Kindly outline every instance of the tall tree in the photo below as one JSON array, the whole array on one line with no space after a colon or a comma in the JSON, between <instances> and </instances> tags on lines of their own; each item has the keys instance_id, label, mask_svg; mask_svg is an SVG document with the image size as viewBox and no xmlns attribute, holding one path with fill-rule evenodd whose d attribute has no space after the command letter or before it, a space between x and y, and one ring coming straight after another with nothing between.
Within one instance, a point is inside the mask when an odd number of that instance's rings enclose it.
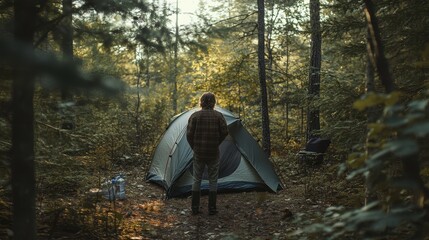
<instances>
[{"instance_id":1,"label":"tall tree","mask_svg":"<svg viewBox=\"0 0 429 240\"><path fill-rule=\"evenodd\" d=\"M12 224L14 239L36 239L36 225L35 202L36 193L35 188L34 137L34 128L33 124L34 114L33 106L34 84L34 78L33 69L29 64L22 63L16 66L12 92L12 160L11 165L12 175L11 179L12 183L13 211ZM33 46L33 40L35 32L37 10L36 5L36 1L28 0L15 0L14 5L15 28L14 33L15 41L29 46Z\"/></svg>"},{"instance_id":2,"label":"tall tree","mask_svg":"<svg viewBox=\"0 0 429 240\"><path fill-rule=\"evenodd\" d=\"M258 12L258 64L260 87L261 108L262 124L262 146L265 152L270 156L271 152L270 126L269 125L268 101L266 81L265 55L265 21L264 19L265 15L265 11L264 0L257 0Z\"/></svg>"},{"instance_id":3,"label":"tall tree","mask_svg":"<svg viewBox=\"0 0 429 240\"><path fill-rule=\"evenodd\" d=\"M74 56L73 49L73 37L72 14L72 10L73 0L62 0L62 4L63 20L61 27L62 32L61 47L63 54L66 59L72 60ZM62 128L70 130L74 128L75 124L71 112L71 108L70 103L72 99L72 95L69 89L64 85L61 90L61 95L62 103L61 110L63 115L63 119Z\"/></svg>"},{"instance_id":4,"label":"tall tree","mask_svg":"<svg viewBox=\"0 0 429 240\"><path fill-rule=\"evenodd\" d=\"M369 39L371 40L371 44L369 44L369 55L373 63L374 63L379 74L379 77L385 89L385 92L388 93L392 92L394 89L394 85L389 69L389 65L385 56L384 51L384 47L382 44L378 22L375 13L375 8L373 2L370 0L365 0L365 14L368 25L369 33Z\"/></svg>"},{"instance_id":5,"label":"tall tree","mask_svg":"<svg viewBox=\"0 0 429 240\"><path fill-rule=\"evenodd\" d=\"M320 126L319 111L318 107L312 106L315 101L319 98L320 94L320 82L321 60L321 43L320 14L320 4L319 0L310 0L310 14L311 36L311 45L310 66L309 77L308 92L310 103L309 108L307 114L307 140L313 137L317 136L316 131L320 130Z\"/></svg>"},{"instance_id":6,"label":"tall tree","mask_svg":"<svg viewBox=\"0 0 429 240\"><path fill-rule=\"evenodd\" d=\"M174 60L173 58L174 64L173 83L173 92L172 96L173 104L173 111L175 115L177 112L177 88L178 62L177 64L178 58L178 51L179 31L179 20L178 16L179 12L178 4L178 0L176 0L175 21L175 33L174 52Z\"/></svg>"}]
</instances>

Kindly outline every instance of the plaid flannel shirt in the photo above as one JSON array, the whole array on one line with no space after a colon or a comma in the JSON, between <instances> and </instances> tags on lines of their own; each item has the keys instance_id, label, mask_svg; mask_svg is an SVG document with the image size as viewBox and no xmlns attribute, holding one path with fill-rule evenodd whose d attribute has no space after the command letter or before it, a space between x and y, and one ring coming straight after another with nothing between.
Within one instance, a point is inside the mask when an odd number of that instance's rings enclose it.
<instances>
[{"instance_id":1,"label":"plaid flannel shirt","mask_svg":"<svg viewBox=\"0 0 429 240\"><path fill-rule=\"evenodd\" d=\"M188 121L187 132L187 140L194 152L195 157L199 159L213 159L218 158L219 154L219 146L228 134L227 124L222 114L216 110L210 109L203 109L196 112L191 115Z\"/></svg>"}]
</instances>

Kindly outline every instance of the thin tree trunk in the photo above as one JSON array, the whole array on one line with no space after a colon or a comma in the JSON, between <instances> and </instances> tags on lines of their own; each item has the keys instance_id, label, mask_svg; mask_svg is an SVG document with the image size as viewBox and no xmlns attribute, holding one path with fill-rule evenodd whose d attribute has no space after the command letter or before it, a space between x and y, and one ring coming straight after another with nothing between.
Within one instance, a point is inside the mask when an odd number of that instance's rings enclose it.
<instances>
[{"instance_id":1,"label":"thin tree trunk","mask_svg":"<svg viewBox=\"0 0 429 240\"><path fill-rule=\"evenodd\" d=\"M62 0L63 13L64 17L62 24L62 38L61 47L64 57L70 60L72 60L74 56L73 47L73 37L72 14L72 0ZM61 90L61 99L63 103L61 109L63 117L62 128L70 130L74 128L75 125L74 118L72 111L72 107L69 103L72 101L73 97L68 87L64 85Z\"/></svg>"},{"instance_id":2,"label":"thin tree trunk","mask_svg":"<svg viewBox=\"0 0 429 240\"><path fill-rule=\"evenodd\" d=\"M285 136L288 141L289 137L289 103L286 103L285 106L286 115L285 118Z\"/></svg>"},{"instance_id":3,"label":"thin tree trunk","mask_svg":"<svg viewBox=\"0 0 429 240\"><path fill-rule=\"evenodd\" d=\"M301 117L300 132L301 136L301 140L305 140L303 139L306 135L306 133L304 125L305 112L304 107L301 107L300 109L301 115L300 113Z\"/></svg>"},{"instance_id":4,"label":"thin tree trunk","mask_svg":"<svg viewBox=\"0 0 429 240\"><path fill-rule=\"evenodd\" d=\"M174 63L173 90L172 99L173 97L173 109L175 115L177 112L177 87L178 63L178 42L179 34L178 15L178 10L179 12L178 5L178 0L176 0L176 19L175 34L174 53Z\"/></svg>"},{"instance_id":5,"label":"thin tree trunk","mask_svg":"<svg viewBox=\"0 0 429 240\"><path fill-rule=\"evenodd\" d=\"M276 17L274 15L274 1L272 0L271 1L269 5L270 7L270 15L268 24L266 32L267 32L266 44L267 56L267 61L268 73L267 78L268 86L267 91L268 97L267 95L268 100L267 101L271 103L272 102L273 92L272 86L273 80L273 74L274 70L273 68L274 64L273 53L274 48L272 39L273 35L273 30L275 22Z\"/></svg>"},{"instance_id":6,"label":"thin tree trunk","mask_svg":"<svg viewBox=\"0 0 429 240\"><path fill-rule=\"evenodd\" d=\"M260 82L261 102L262 127L262 147L269 157L271 153L270 133L269 120L268 106L267 93L266 79L265 60L265 56L264 52L265 48L265 28L264 17L265 13L264 4L264 0L257 0L258 6L258 58L259 78Z\"/></svg>"},{"instance_id":7,"label":"thin tree trunk","mask_svg":"<svg viewBox=\"0 0 429 240\"><path fill-rule=\"evenodd\" d=\"M370 55L368 55L366 69L366 93L375 92L375 76L373 64ZM370 171L366 180L365 193L365 205L377 199L372 189L371 181L373 173L374 172ZM375 123L378 118L375 107L370 107L372 108L367 109L367 124ZM373 143L369 135L369 129L367 129L366 144L365 152L366 150L366 156L370 156L374 150L374 149L370 147ZM367 40L367 47L369 51L373 48L369 31L368 29Z\"/></svg>"},{"instance_id":8,"label":"thin tree trunk","mask_svg":"<svg viewBox=\"0 0 429 240\"><path fill-rule=\"evenodd\" d=\"M150 70L150 63L149 48L150 47L146 46L144 52L146 53L145 62L146 60L145 69L145 85L146 83L145 87L150 88L150 77L151 79Z\"/></svg>"},{"instance_id":9,"label":"thin tree trunk","mask_svg":"<svg viewBox=\"0 0 429 240\"><path fill-rule=\"evenodd\" d=\"M135 107L135 120L136 140L136 149L140 149L142 143L142 139L141 120L141 97L140 93L141 87L141 80L143 64L142 64L141 60L137 62L138 73L137 74L137 81L136 85L137 91L137 97Z\"/></svg>"},{"instance_id":10,"label":"thin tree trunk","mask_svg":"<svg viewBox=\"0 0 429 240\"><path fill-rule=\"evenodd\" d=\"M321 41L320 18L320 4L319 0L310 0L310 12L311 34L311 53L310 60L309 83L308 87L309 103L309 108L307 114L307 128L306 139L308 140L319 135L315 132L320 130L319 108L310 106L319 98L320 94L320 82L321 60Z\"/></svg>"},{"instance_id":11,"label":"thin tree trunk","mask_svg":"<svg viewBox=\"0 0 429 240\"><path fill-rule=\"evenodd\" d=\"M64 17L62 23L62 39L61 48L63 53L66 58L70 58L71 60L74 56L73 45L73 36L72 15L72 4L73 0L62 0L62 9Z\"/></svg>"},{"instance_id":12,"label":"thin tree trunk","mask_svg":"<svg viewBox=\"0 0 429 240\"><path fill-rule=\"evenodd\" d=\"M286 92L288 92L289 88L289 72L290 50L289 52L290 44L290 36L288 28L289 20L288 16L287 18L286 16L286 27L287 25L286 32L286 58L285 67L286 87ZM285 108L286 114L285 125L286 131L285 136L286 134L286 139L289 139L289 111L290 111L289 107L288 96L285 96L286 104L286 110ZM285 11L286 14L286 8L284 11Z\"/></svg>"},{"instance_id":13,"label":"thin tree trunk","mask_svg":"<svg viewBox=\"0 0 429 240\"><path fill-rule=\"evenodd\" d=\"M11 175L13 203L13 213L12 224L14 239L36 239L36 225L35 202L36 195L35 186L34 139L34 128L33 123L34 117L33 106L34 84L34 75L31 67L22 65L16 67L15 78L13 82L12 103L12 150ZM17 42L22 42L32 46L35 31L36 13L36 2L28 0L14 0L15 27L15 38Z\"/></svg>"}]
</instances>

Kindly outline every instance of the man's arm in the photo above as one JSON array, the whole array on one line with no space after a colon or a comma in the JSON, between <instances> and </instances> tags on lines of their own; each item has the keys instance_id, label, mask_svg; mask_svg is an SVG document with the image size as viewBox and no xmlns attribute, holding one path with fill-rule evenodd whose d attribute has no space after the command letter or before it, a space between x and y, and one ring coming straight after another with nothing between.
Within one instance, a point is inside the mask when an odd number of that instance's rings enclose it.
<instances>
[{"instance_id":1,"label":"man's arm","mask_svg":"<svg viewBox=\"0 0 429 240\"><path fill-rule=\"evenodd\" d=\"M223 116L224 115L221 115L220 122L220 135L219 144L225 139L228 134L228 130L226 121Z\"/></svg>"},{"instance_id":2,"label":"man's arm","mask_svg":"<svg viewBox=\"0 0 429 240\"><path fill-rule=\"evenodd\" d=\"M191 116L188 121L187 130L187 135L186 133L187 140L191 148L192 150L194 146L194 135L195 129L194 122L192 116Z\"/></svg>"}]
</instances>

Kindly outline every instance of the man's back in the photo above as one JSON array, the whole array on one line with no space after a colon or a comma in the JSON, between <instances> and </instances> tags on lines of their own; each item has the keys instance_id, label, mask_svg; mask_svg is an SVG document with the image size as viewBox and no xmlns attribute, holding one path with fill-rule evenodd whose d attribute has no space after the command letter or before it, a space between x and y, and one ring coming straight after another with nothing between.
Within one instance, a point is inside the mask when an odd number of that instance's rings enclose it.
<instances>
[{"instance_id":1,"label":"man's back","mask_svg":"<svg viewBox=\"0 0 429 240\"><path fill-rule=\"evenodd\" d=\"M203 109L192 114L188 121L187 138L190 145L193 150L195 155L201 158L209 159L213 158L217 158L219 153L218 146L224 139L228 135L227 129L226 122L222 114L212 109Z\"/></svg>"}]
</instances>

